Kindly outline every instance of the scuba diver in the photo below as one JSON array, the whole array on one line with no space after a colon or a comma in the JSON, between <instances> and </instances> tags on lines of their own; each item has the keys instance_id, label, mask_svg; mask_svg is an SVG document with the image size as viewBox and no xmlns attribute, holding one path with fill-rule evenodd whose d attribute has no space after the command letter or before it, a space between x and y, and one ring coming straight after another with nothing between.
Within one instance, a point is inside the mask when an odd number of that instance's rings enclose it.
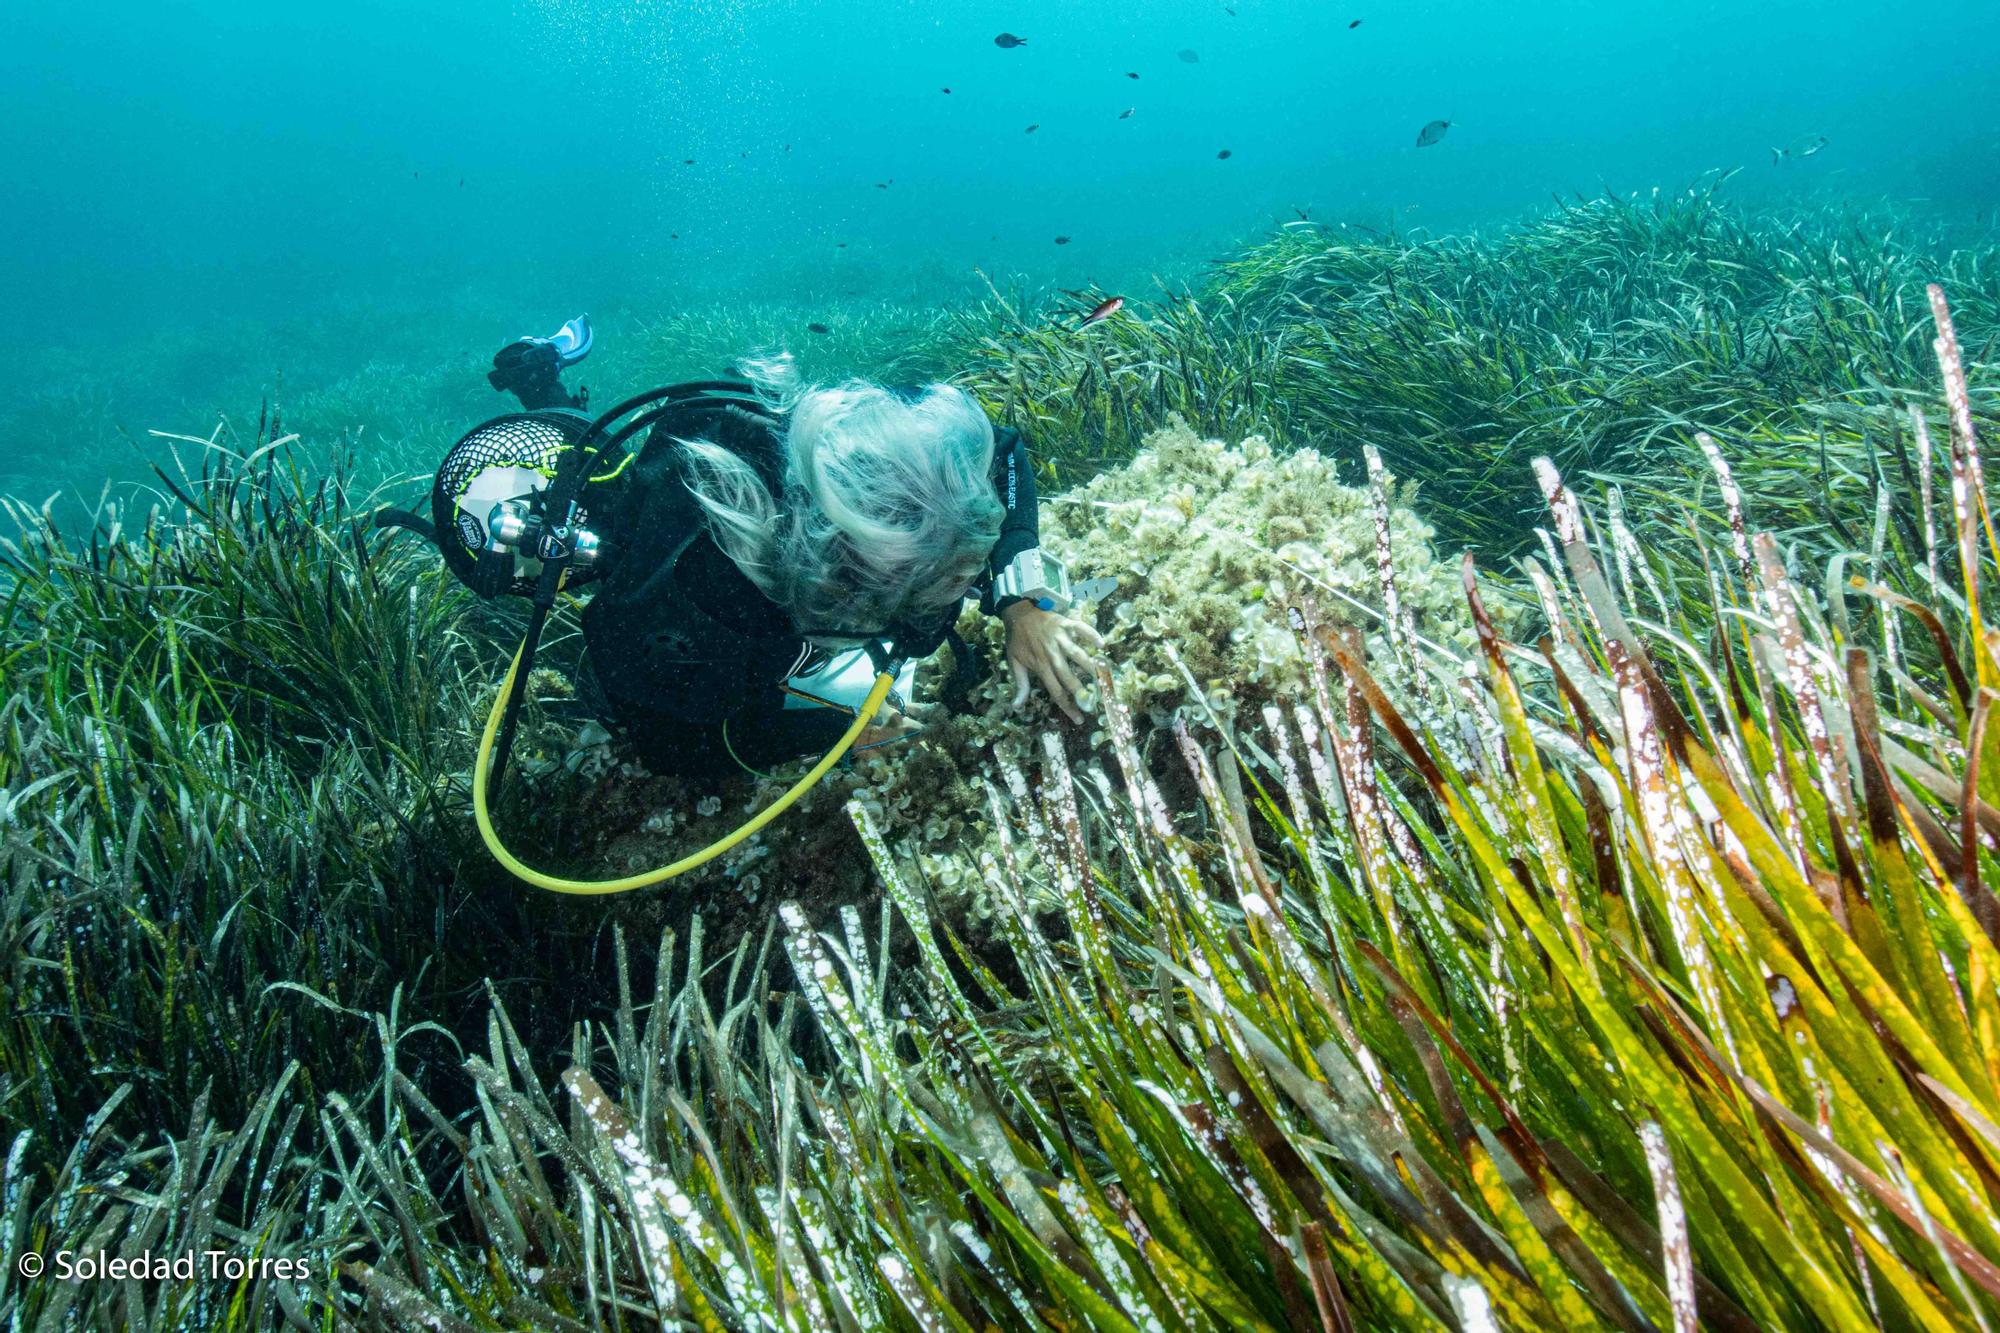
<instances>
[{"instance_id":1,"label":"scuba diver","mask_svg":"<svg viewBox=\"0 0 2000 1333\"><path fill-rule=\"evenodd\" d=\"M578 695L624 736L650 771L699 776L737 765L755 771L806 755L828 756L782 803L818 777L842 749L889 744L920 731L908 713L914 665L950 641L957 667L943 695L957 704L983 671L952 627L968 597L1005 623L1005 656L1018 710L1037 681L1071 720L1082 721L1075 695L1103 641L1091 626L1067 614L1074 595L1061 563L1039 549L1035 484L1026 442L1017 430L994 425L966 391L941 383L898 389L859 380L804 386L789 355L739 362L735 378L676 385L639 395L598 416L560 378L592 349L587 316L547 338L521 338L496 354L489 381L523 408L477 427L448 453L433 481L431 518L385 510L376 522L426 532L456 574L484 597L510 593L535 599L530 628L483 742L474 793L484 831L486 787L499 781L542 624L558 595L594 584L581 618L586 654Z\"/></svg>"}]
</instances>

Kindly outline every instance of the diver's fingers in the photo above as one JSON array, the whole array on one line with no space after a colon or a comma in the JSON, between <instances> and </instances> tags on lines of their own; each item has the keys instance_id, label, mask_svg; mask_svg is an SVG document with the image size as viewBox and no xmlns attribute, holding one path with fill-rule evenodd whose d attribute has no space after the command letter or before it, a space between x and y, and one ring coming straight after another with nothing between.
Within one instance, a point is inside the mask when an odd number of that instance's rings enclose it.
<instances>
[{"instance_id":1,"label":"diver's fingers","mask_svg":"<svg viewBox=\"0 0 2000 1333\"><path fill-rule=\"evenodd\" d=\"M1077 668L1079 675L1086 677L1094 677L1095 673L1096 659L1090 649L1064 636L1058 639L1058 648Z\"/></svg>"},{"instance_id":2,"label":"diver's fingers","mask_svg":"<svg viewBox=\"0 0 2000 1333\"><path fill-rule=\"evenodd\" d=\"M1050 698L1072 722L1081 723L1082 716L1073 703L1069 690L1065 688L1061 680L1051 671L1043 671L1041 680Z\"/></svg>"},{"instance_id":3,"label":"diver's fingers","mask_svg":"<svg viewBox=\"0 0 2000 1333\"><path fill-rule=\"evenodd\" d=\"M1069 681L1073 692L1080 687L1080 683L1094 678L1094 660L1088 648L1063 634L1058 634L1055 638L1051 658Z\"/></svg>"},{"instance_id":4,"label":"diver's fingers","mask_svg":"<svg viewBox=\"0 0 2000 1333\"><path fill-rule=\"evenodd\" d=\"M1079 632L1086 637L1093 648L1102 649L1104 645L1103 638L1095 628L1086 622L1076 619L1071 619L1068 623L1068 628Z\"/></svg>"},{"instance_id":5,"label":"diver's fingers","mask_svg":"<svg viewBox=\"0 0 2000 1333\"><path fill-rule=\"evenodd\" d=\"M1031 686L1031 678L1028 670L1021 662L1010 660L1009 665L1015 689L1015 693L1009 708L1017 710L1027 702Z\"/></svg>"},{"instance_id":6,"label":"diver's fingers","mask_svg":"<svg viewBox=\"0 0 2000 1333\"><path fill-rule=\"evenodd\" d=\"M1072 721L1081 722L1082 717L1074 702L1074 697L1080 688L1080 684L1060 652L1049 654L1044 680L1052 697Z\"/></svg>"}]
</instances>

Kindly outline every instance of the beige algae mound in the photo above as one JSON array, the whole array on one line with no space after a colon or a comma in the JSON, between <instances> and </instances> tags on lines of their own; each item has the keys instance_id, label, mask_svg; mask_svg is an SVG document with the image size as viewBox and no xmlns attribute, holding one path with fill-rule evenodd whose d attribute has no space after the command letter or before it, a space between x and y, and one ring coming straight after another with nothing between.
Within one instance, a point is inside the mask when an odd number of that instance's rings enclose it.
<instances>
[{"instance_id":1,"label":"beige algae mound","mask_svg":"<svg viewBox=\"0 0 2000 1333\"><path fill-rule=\"evenodd\" d=\"M1165 784L1178 785L1184 761L1162 734L1178 711L1212 743L1214 723L1249 726L1267 702L1302 698L1308 671L1287 614L1293 588L1307 588L1326 623L1359 627L1377 660L1392 655L1379 618L1363 609L1383 603L1371 492L1339 483L1332 460L1308 448L1280 455L1257 435L1233 445L1202 439L1176 417L1127 464L1042 502L1042 545L1067 563L1075 580L1115 575L1118 588L1080 613L1099 629L1117 696L1140 730L1140 753ZM1001 775L1010 765L1035 785L1044 763L1043 733L1054 731L1078 773L1097 763L1117 774L1093 683L1085 692L1086 725L1072 726L1037 689L1021 713L1010 712L1001 623L969 607L958 628L987 655L988 678L970 694L970 712L953 716L918 699L927 727L922 737L836 769L794 809L720 863L677 883L700 888L705 909L745 908L760 919L781 896L837 905L873 895L873 875L845 807L851 800L869 812L890 846L909 858L945 909L971 925L989 917L979 855L997 850L986 783L1008 792ZM652 776L602 741L532 779L544 788L535 803L582 812L556 821L567 833L561 859L586 876L625 874L674 860L721 836L788 786L805 762L768 781L741 777L716 794L686 780ZM1456 569L1435 557L1431 529L1406 507L1391 506L1388 526L1398 594L1417 633L1462 654L1470 645ZM920 697L950 669L943 650L919 675Z\"/></svg>"}]
</instances>

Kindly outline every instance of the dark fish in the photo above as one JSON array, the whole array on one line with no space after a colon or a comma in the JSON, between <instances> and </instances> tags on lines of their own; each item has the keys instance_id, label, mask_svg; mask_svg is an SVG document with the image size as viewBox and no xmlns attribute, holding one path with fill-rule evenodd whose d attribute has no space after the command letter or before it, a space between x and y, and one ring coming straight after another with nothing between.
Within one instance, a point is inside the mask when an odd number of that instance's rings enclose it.
<instances>
[{"instance_id":1,"label":"dark fish","mask_svg":"<svg viewBox=\"0 0 2000 1333\"><path fill-rule=\"evenodd\" d=\"M1136 80L1140 78L1140 74L1136 72L1127 72L1125 76L1129 79Z\"/></svg>"},{"instance_id":2,"label":"dark fish","mask_svg":"<svg viewBox=\"0 0 2000 1333\"><path fill-rule=\"evenodd\" d=\"M1236 10L1225 6L1224 9L1224 13L1232 17L1236 16Z\"/></svg>"},{"instance_id":3,"label":"dark fish","mask_svg":"<svg viewBox=\"0 0 2000 1333\"><path fill-rule=\"evenodd\" d=\"M1427 124L1421 129L1416 141L1416 146L1420 148L1434 145L1442 139L1452 123L1445 120L1436 120Z\"/></svg>"},{"instance_id":4,"label":"dark fish","mask_svg":"<svg viewBox=\"0 0 2000 1333\"><path fill-rule=\"evenodd\" d=\"M463 189L465 182L462 176L459 182L459 187Z\"/></svg>"},{"instance_id":5,"label":"dark fish","mask_svg":"<svg viewBox=\"0 0 2000 1333\"><path fill-rule=\"evenodd\" d=\"M1032 134L1039 129L1039 123L1034 123L1026 127L1024 133Z\"/></svg>"},{"instance_id":6,"label":"dark fish","mask_svg":"<svg viewBox=\"0 0 2000 1333\"><path fill-rule=\"evenodd\" d=\"M994 38L994 44L1003 49L1010 49L1026 45L1026 39L1017 36L1007 32L1003 32Z\"/></svg>"},{"instance_id":7,"label":"dark fish","mask_svg":"<svg viewBox=\"0 0 2000 1333\"><path fill-rule=\"evenodd\" d=\"M670 239L679 239L679 236L677 232L671 232L670 235Z\"/></svg>"},{"instance_id":8,"label":"dark fish","mask_svg":"<svg viewBox=\"0 0 2000 1333\"><path fill-rule=\"evenodd\" d=\"M842 242L836 244L836 248L847 248L848 243Z\"/></svg>"},{"instance_id":9,"label":"dark fish","mask_svg":"<svg viewBox=\"0 0 2000 1333\"><path fill-rule=\"evenodd\" d=\"M1350 31L1357 28L1361 25L1362 20L1357 18L1349 23L1348 27Z\"/></svg>"},{"instance_id":10,"label":"dark fish","mask_svg":"<svg viewBox=\"0 0 2000 1333\"><path fill-rule=\"evenodd\" d=\"M1224 160L1228 159L1233 155L1231 149L1225 148L1218 151L1217 156L1217 160Z\"/></svg>"},{"instance_id":11,"label":"dark fish","mask_svg":"<svg viewBox=\"0 0 2000 1333\"><path fill-rule=\"evenodd\" d=\"M1179 59L1185 63L1198 63L1200 58L1197 52L1192 49L1187 49L1183 48L1177 54Z\"/></svg>"},{"instance_id":12,"label":"dark fish","mask_svg":"<svg viewBox=\"0 0 2000 1333\"><path fill-rule=\"evenodd\" d=\"M1079 332L1116 314L1124 307L1125 301L1122 296L1112 296L1095 306L1077 327Z\"/></svg>"},{"instance_id":13,"label":"dark fish","mask_svg":"<svg viewBox=\"0 0 2000 1333\"><path fill-rule=\"evenodd\" d=\"M942 87L941 92L948 95L951 94L952 90L950 87Z\"/></svg>"},{"instance_id":14,"label":"dark fish","mask_svg":"<svg viewBox=\"0 0 2000 1333\"><path fill-rule=\"evenodd\" d=\"M1782 148L1773 148L1773 165L1777 164L1784 160L1802 160L1812 156L1826 147L1829 141L1825 135L1814 135L1800 138Z\"/></svg>"},{"instance_id":15,"label":"dark fish","mask_svg":"<svg viewBox=\"0 0 2000 1333\"><path fill-rule=\"evenodd\" d=\"M879 182L875 184L875 188L885 190L889 187L889 182Z\"/></svg>"},{"instance_id":16,"label":"dark fish","mask_svg":"<svg viewBox=\"0 0 2000 1333\"><path fill-rule=\"evenodd\" d=\"M690 158L688 159L682 159L682 165L695 165L695 159Z\"/></svg>"},{"instance_id":17,"label":"dark fish","mask_svg":"<svg viewBox=\"0 0 2000 1333\"><path fill-rule=\"evenodd\" d=\"M1127 108L1119 114L1118 119L1122 120L1130 118L1134 115L1136 108Z\"/></svg>"},{"instance_id":18,"label":"dark fish","mask_svg":"<svg viewBox=\"0 0 2000 1333\"><path fill-rule=\"evenodd\" d=\"M819 335L824 335L830 333L830 329L827 325L817 322L812 322L807 325L807 330L811 333Z\"/></svg>"},{"instance_id":19,"label":"dark fish","mask_svg":"<svg viewBox=\"0 0 2000 1333\"><path fill-rule=\"evenodd\" d=\"M1054 244L1059 245L1066 245L1070 243L1071 238L1066 235L1059 235L1054 238Z\"/></svg>"},{"instance_id":20,"label":"dark fish","mask_svg":"<svg viewBox=\"0 0 2000 1333\"><path fill-rule=\"evenodd\" d=\"M782 146L782 150L786 152L791 151L791 145L788 143Z\"/></svg>"}]
</instances>

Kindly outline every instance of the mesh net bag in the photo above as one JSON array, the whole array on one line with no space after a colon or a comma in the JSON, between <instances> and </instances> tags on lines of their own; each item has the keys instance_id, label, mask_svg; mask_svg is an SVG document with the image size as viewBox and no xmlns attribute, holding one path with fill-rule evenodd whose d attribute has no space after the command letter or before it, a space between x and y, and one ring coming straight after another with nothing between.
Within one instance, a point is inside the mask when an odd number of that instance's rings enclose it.
<instances>
[{"instance_id":1,"label":"mesh net bag","mask_svg":"<svg viewBox=\"0 0 2000 1333\"><path fill-rule=\"evenodd\" d=\"M526 499L552 483L561 454L582 438L590 422L579 413L551 411L515 414L494 419L472 430L451 449L440 465L432 486L432 514L443 556L455 575L470 584L480 555L488 543L488 523L494 507L505 501ZM532 594L535 584L535 561L516 558L516 574L508 591L520 595ZM570 587L586 582L595 571L579 566L569 576Z\"/></svg>"}]
</instances>

